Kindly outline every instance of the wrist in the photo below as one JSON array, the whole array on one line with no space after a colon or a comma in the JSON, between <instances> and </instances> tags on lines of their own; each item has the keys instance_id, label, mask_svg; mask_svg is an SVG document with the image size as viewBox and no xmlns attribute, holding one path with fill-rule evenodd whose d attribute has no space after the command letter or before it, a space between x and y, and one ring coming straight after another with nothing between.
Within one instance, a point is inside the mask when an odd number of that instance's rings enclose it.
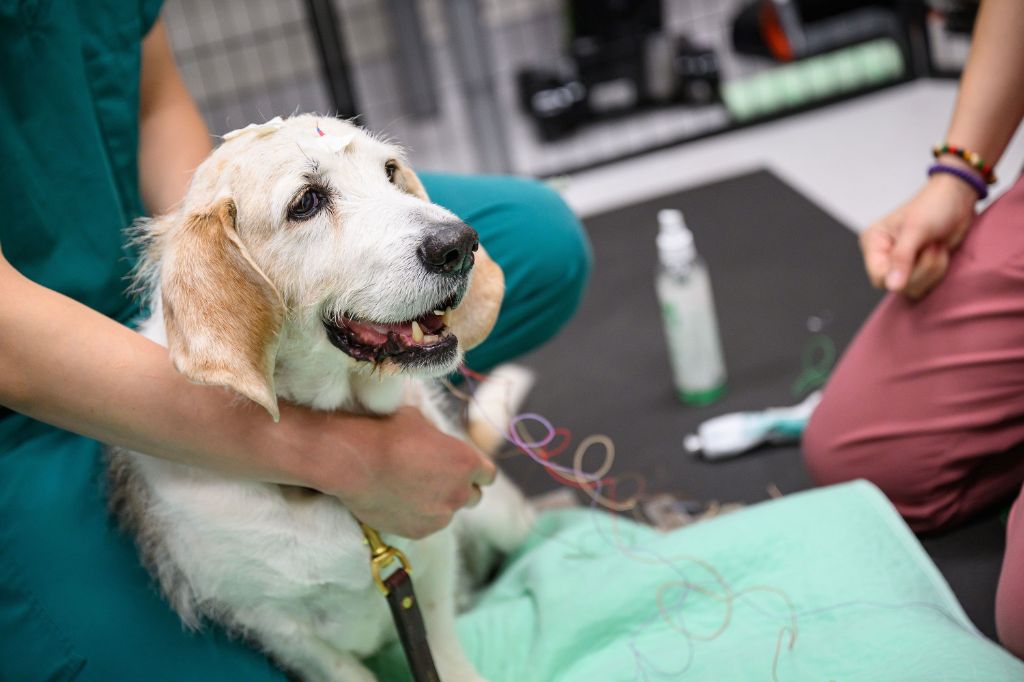
<instances>
[{"instance_id":1,"label":"wrist","mask_svg":"<svg viewBox=\"0 0 1024 682\"><path fill-rule=\"evenodd\" d=\"M960 203L972 206L978 201L984 199L988 196L988 189L982 177L968 168L940 162L931 166L928 170L929 179L928 184Z\"/></svg>"},{"instance_id":2,"label":"wrist","mask_svg":"<svg viewBox=\"0 0 1024 682\"><path fill-rule=\"evenodd\" d=\"M984 177L979 171L966 161L959 156L949 153L945 153L935 157L936 162L945 165L947 165L963 169L976 175L982 180L984 181Z\"/></svg>"},{"instance_id":3,"label":"wrist","mask_svg":"<svg viewBox=\"0 0 1024 682\"><path fill-rule=\"evenodd\" d=\"M988 163L983 156L975 150L945 142L933 146L932 153L937 162L942 163L944 159L958 159L966 165L974 173L978 174L986 186L996 183L996 178L992 164Z\"/></svg>"},{"instance_id":4,"label":"wrist","mask_svg":"<svg viewBox=\"0 0 1024 682\"><path fill-rule=\"evenodd\" d=\"M298 408L281 402L280 406L280 420L276 423L263 409L253 405L234 405L239 420L237 431L241 436L239 445L254 461L255 468L261 472L257 478L266 482L309 487L315 487L309 473L310 456L301 423L303 416Z\"/></svg>"},{"instance_id":5,"label":"wrist","mask_svg":"<svg viewBox=\"0 0 1024 682\"><path fill-rule=\"evenodd\" d=\"M366 488L372 478L370 467L381 447L378 420L371 417L318 411L281 402L281 420L276 423L260 411L261 425L256 436L257 447L263 448L281 478L279 482L311 488L343 499Z\"/></svg>"}]
</instances>

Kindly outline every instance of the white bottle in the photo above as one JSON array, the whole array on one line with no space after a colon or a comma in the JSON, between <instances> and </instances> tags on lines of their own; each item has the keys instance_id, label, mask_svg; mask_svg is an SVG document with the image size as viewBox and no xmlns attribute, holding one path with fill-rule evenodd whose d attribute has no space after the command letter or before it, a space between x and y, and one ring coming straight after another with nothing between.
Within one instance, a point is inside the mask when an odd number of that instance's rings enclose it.
<instances>
[{"instance_id":1,"label":"white bottle","mask_svg":"<svg viewBox=\"0 0 1024 682\"><path fill-rule=\"evenodd\" d=\"M706 405L718 399L724 391L726 375L711 287L706 267L696 251L692 234L686 227L682 213L673 209L665 209L658 212L659 231L657 242L660 265L656 285L662 312L671 363L678 395L683 402L695 405Z\"/></svg>"},{"instance_id":2,"label":"white bottle","mask_svg":"<svg viewBox=\"0 0 1024 682\"><path fill-rule=\"evenodd\" d=\"M687 435L683 441L683 448L694 455L698 454L709 460L729 458L751 450L765 443L785 444L799 441L814 411L821 400L822 392L816 391L808 396L802 403L789 407L770 408L766 410L731 413L715 417L700 424L696 433Z\"/></svg>"}]
</instances>

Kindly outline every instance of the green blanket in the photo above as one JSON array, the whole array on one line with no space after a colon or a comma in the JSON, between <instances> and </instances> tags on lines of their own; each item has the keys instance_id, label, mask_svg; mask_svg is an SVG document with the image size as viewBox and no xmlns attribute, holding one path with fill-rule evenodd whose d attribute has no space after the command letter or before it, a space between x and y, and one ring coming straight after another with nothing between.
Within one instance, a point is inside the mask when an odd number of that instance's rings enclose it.
<instances>
[{"instance_id":1,"label":"green blanket","mask_svg":"<svg viewBox=\"0 0 1024 682\"><path fill-rule=\"evenodd\" d=\"M529 542L507 565L499 578L459 620L460 638L481 674L495 682L606 682L622 680L792 681L1024 680L1024 664L976 632L922 547L881 493L864 481L788 496L667 534L594 511L572 510L544 514ZM383 681L409 680L400 649L396 645L371 663Z\"/></svg>"}]
</instances>

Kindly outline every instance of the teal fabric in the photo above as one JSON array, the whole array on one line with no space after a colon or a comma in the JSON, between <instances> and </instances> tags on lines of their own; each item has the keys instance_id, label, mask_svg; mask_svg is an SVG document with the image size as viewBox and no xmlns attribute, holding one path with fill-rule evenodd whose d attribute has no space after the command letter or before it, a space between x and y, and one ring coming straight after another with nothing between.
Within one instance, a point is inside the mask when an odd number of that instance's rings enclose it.
<instances>
[{"instance_id":1,"label":"teal fabric","mask_svg":"<svg viewBox=\"0 0 1024 682\"><path fill-rule=\"evenodd\" d=\"M622 680L681 680L745 682L754 680L872 682L1024 680L1024 663L978 634L914 536L878 489L863 481L784 497L668 534L589 510L574 510L543 515L527 546L516 555L472 610L459 618L459 636L480 673L492 682L612 682ZM410 679L397 646L373 661L381 680L397 682Z\"/></svg>"},{"instance_id":2,"label":"teal fabric","mask_svg":"<svg viewBox=\"0 0 1024 682\"><path fill-rule=\"evenodd\" d=\"M472 370L485 371L505 360L522 355L552 337L574 313L580 302L589 274L592 260L589 243L577 219L555 191L536 180L503 176L473 176L420 173L421 179L431 199L452 211L477 230L488 252L503 269L506 277L506 294L501 313L492 334L485 343L467 354L466 363Z\"/></svg>"},{"instance_id":3,"label":"teal fabric","mask_svg":"<svg viewBox=\"0 0 1024 682\"><path fill-rule=\"evenodd\" d=\"M129 680L167 681L240 679L284 681L284 676L261 655L227 638L213 627L199 636L184 631L178 618L158 595L141 565L132 542L109 522L102 487L101 445L17 415L0 420L0 606L0 680L18 681L65 679L102 682Z\"/></svg>"},{"instance_id":4,"label":"teal fabric","mask_svg":"<svg viewBox=\"0 0 1024 682\"><path fill-rule=\"evenodd\" d=\"M137 117L139 94L140 41L157 17L160 1L89 0L0 0L0 155L6 172L0 187L0 206L5 207L0 224L0 247L23 274L121 321L129 320L135 308L123 294L125 276L132 264L122 249L121 230L143 212L137 181Z\"/></svg>"}]
</instances>

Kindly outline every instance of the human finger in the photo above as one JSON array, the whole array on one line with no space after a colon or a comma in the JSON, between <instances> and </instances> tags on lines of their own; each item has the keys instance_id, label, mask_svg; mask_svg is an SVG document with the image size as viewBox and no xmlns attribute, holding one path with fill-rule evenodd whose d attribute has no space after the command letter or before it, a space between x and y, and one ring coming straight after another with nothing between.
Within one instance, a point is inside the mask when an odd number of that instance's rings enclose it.
<instances>
[{"instance_id":1,"label":"human finger","mask_svg":"<svg viewBox=\"0 0 1024 682\"><path fill-rule=\"evenodd\" d=\"M926 239L925 232L913 225L905 225L896 238L890 253L890 267L884 279L885 288L891 291L902 291L906 286L911 273L915 266Z\"/></svg>"},{"instance_id":2,"label":"human finger","mask_svg":"<svg viewBox=\"0 0 1024 682\"><path fill-rule=\"evenodd\" d=\"M872 285L878 288L883 288L885 276L889 272L891 265L890 254L894 238L876 223L861 233L859 240L867 276Z\"/></svg>"},{"instance_id":3,"label":"human finger","mask_svg":"<svg viewBox=\"0 0 1024 682\"><path fill-rule=\"evenodd\" d=\"M478 505L482 498L482 491L480 486L476 484L472 484L472 491L468 500L464 506L467 508L472 508Z\"/></svg>"},{"instance_id":4,"label":"human finger","mask_svg":"<svg viewBox=\"0 0 1024 682\"><path fill-rule=\"evenodd\" d=\"M471 477L472 484L476 486L487 486L493 483L497 474L497 469L494 463L482 455L480 458L480 465Z\"/></svg>"},{"instance_id":5,"label":"human finger","mask_svg":"<svg viewBox=\"0 0 1024 682\"><path fill-rule=\"evenodd\" d=\"M929 292L942 278L945 274L949 263L949 253L947 249L938 245L932 245L923 250L914 269L909 276L903 293L911 299L919 299Z\"/></svg>"}]
</instances>

